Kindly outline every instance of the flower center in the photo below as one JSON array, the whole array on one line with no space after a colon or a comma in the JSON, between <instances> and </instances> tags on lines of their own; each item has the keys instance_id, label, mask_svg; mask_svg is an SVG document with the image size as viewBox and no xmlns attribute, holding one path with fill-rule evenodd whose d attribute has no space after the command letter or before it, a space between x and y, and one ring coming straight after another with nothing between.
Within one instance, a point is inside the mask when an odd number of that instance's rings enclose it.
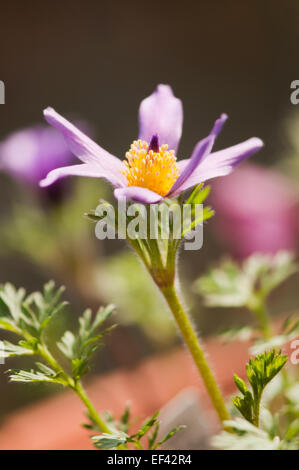
<instances>
[{"instance_id":1,"label":"flower center","mask_svg":"<svg viewBox=\"0 0 299 470\"><path fill-rule=\"evenodd\" d=\"M150 144L145 141L139 140L133 142L129 150L126 154L126 160L124 162L126 169L121 172L127 177L128 186L137 186L146 188L155 192L164 197L171 188L179 175L174 150L168 150L168 145L163 145L159 147L157 137L154 136Z\"/></svg>"}]
</instances>

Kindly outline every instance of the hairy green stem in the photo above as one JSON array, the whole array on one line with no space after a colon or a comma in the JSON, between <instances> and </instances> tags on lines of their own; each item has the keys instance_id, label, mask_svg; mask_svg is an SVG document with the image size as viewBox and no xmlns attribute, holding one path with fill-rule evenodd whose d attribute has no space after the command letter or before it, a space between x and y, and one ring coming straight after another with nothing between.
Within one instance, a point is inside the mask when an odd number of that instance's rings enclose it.
<instances>
[{"instance_id":1,"label":"hairy green stem","mask_svg":"<svg viewBox=\"0 0 299 470\"><path fill-rule=\"evenodd\" d=\"M165 266L161 254L159 244L156 239L149 239L147 242L149 246L151 253L149 253L150 259L149 263L145 262L144 264L155 283L166 300L189 350L206 387L208 393L221 422L230 419L222 394L211 370L197 336L193 328L189 318L182 305L176 291L175 284L176 259L178 244L173 240L168 241L168 249ZM139 246L137 250L134 242L128 238L129 242L140 257ZM144 261L144 256L140 258Z\"/></svg>"},{"instance_id":2,"label":"hairy green stem","mask_svg":"<svg viewBox=\"0 0 299 470\"><path fill-rule=\"evenodd\" d=\"M182 305L176 291L174 284L166 287L159 287L168 304L172 312L183 337L193 358L197 368L202 378L215 409L221 422L230 419L230 417L221 392L208 363L197 336L193 328L189 318Z\"/></svg>"}]
</instances>

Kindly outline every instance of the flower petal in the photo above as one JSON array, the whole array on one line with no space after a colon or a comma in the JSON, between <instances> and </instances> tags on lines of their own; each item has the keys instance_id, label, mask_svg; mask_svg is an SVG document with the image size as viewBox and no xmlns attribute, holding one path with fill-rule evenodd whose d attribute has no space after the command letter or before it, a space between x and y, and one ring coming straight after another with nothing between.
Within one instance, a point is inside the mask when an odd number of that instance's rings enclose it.
<instances>
[{"instance_id":1,"label":"flower petal","mask_svg":"<svg viewBox=\"0 0 299 470\"><path fill-rule=\"evenodd\" d=\"M222 113L220 117L215 121L212 131L211 130L210 135L214 135L216 137L219 135L222 130L224 124L228 118L228 116L226 113Z\"/></svg>"},{"instance_id":2,"label":"flower petal","mask_svg":"<svg viewBox=\"0 0 299 470\"><path fill-rule=\"evenodd\" d=\"M185 159L178 161L177 160L177 165L179 170L179 174L181 174L185 169L189 162L190 158L186 159Z\"/></svg>"},{"instance_id":3,"label":"flower petal","mask_svg":"<svg viewBox=\"0 0 299 470\"><path fill-rule=\"evenodd\" d=\"M114 195L117 200L123 199L134 200L138 202L147 203L149 204L156 203L163 199L162 196L146 188L134 186L123 188L118 188L114 190Z\"/></svg>"},{"instance_id":4,"label":"flower petal","mask_svg":"<svg viewBox=\"0 0 299 470\"><path fill-rule=\"evenodd\" d=\"M242 161L255 153L263 147L263 142L258 138L254 137L234 146L228 148L217 152L211 153L206 159L202 160L195 170L175 192L177 194L182 192L195 185L215 177L227 175L232 172L236 165L237 165ZM178 163L180 163L181 168L188 167L188 160L184 160Z\"/></svg>"},{"instance_id":5,"label":"flower petal","mask_svg":"<svg viewBox=\"0 0 299 470\"><path fill-rule=\"evenodd\" d=\"M183 110L181 100L175 97L170 86L160 84L152 94L141 102L139 110L139 138L148 142L150 142L153 135L157 134L159 139L160 145L166 144L176 152L178 147L182 132L183 118Z\"/></svg>"},{"instance_id":6,"label":"flower petal","mask_svg":"<svg viewBox=\"0 0 299 470\"><path fill-rule=\"evenodd\" d=\"M119 179L122 180L120 171L123 167L123 163L117 158L102 148L71 123L53 109L50 107L44 110L44 115L48 123L52 125L62 132L72 152L81 160L85 163L90 163L99 165L100 169L113 173L114 173L116 180L119 175ZM118 185L123 185L120 181Z\"/></svg>"},{"instance_id":7,"label":"flower petal","mask_svg":"<svg viewBox=\"0 0 299 470\"><path fill-rule=\"evenodd\" d=\"M168 194L170 197L178 192L179 189L192 174L196 169L199 164L209 155L213 147L216 138L221 131L224 124L228 118L227 114L222 114L215 122L213 127L208 137L199 141L195 147L189 160L187 166L186 164L182 170L182 164L180 170L181 170L180 175L172 187Z\"/></svg>"},{"instance_id":8,"label":"flower petal","mask_svg":"<svg viewBox=\"0 0 299 470\"><path fill-rule=\"evenodd\" d=\"M201 160L207 156L210 152L213 146L215 140L215 136L209 136L197 143L191 157L188 161L188 163L185 167L183 171L173 185L167 196L171 197L172 196L177 193L177 192L184 183L192 174L199 164Z\"/></svg>"},{"instance_id":9,"label":"flower petal","mask_svg":"<svg viewBox=\"0 0 299 470\"><path fill-rule=\"evenodd\" d=\"M107 173L98 166L99 165L86 163L85 164L81 164L63 167L55 169L51 171L47 174L46 178L40 181L39 185L42 187L46 187L52 184L59 179L68 176L75 176L94 177L98 178L102 176L114 184L110 177L111 176L110 172Z\"/></svg>"}]
</instances>

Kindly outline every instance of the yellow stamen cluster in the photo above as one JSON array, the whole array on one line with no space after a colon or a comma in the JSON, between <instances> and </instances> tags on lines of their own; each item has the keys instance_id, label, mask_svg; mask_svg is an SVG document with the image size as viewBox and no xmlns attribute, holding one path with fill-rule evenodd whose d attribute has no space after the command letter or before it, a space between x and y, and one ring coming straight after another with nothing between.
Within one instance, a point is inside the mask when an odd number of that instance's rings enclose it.
<instances>
[{"instance_id":1,"label":"yellow stamen cluster","mask_svg":"<svg viewBox=\"0 0 299 470\"><path fill-rule=\"evenodd\" d=\"M146 188L155 192L163 196L167 194L178 177L179 175L174 150L168 150L168 145L162 145L157 153L148 149L149 145L146 141L138 140L139 141L134 141L126 155L127 161L125 159L124 163L127 168L121 172L126 176L128 182L128 186L137 186Z\"/></svg>"}]
</instances>

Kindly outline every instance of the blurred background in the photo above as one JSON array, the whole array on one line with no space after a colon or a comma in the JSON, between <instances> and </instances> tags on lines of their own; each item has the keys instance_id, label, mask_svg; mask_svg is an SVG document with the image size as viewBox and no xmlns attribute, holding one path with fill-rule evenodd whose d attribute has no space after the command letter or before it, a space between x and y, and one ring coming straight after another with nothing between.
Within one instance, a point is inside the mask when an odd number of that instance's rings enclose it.
<instances>
[{"instance_id":1,"label":"blurred background","mask_svg":"<svg viewBox=\"0 0 299 470\"><path fill-rule=\"evenodd\" d=\"M178 158L188 157L195 143L207 134L219 113L226 112L230 118L217 142L217 149L235 144L252 136L264 139L265 148L232 175L214 182L209 200L217 215L205 225L203 249L197 252L182 252L180 267L183 291L191 306L192 316L203 336L214 334L222 328L250 321L250 317L240 309L229 311L210 309L208 314L192 286L195 279L227 253L240 259L256 251L275 252L281 249L297 250L299 237L298 196L299 159L299 110L290 101L290 83L298 78L299 2L245 1L167 1L161 2L78 0L42 2L2 1L0 22L1 78L5 84L6 103L0 107L0 283L8 281L29 291L39 289L50 278L67 287L66 297L72 304L67 323L70 327L85 306L95 308L102 303L112 302L117 305L116 321L120 325L109 338L95 365L97 374L133 366L144 357L170 350L179 343L174 326L166 309L138 262L122 241L97 241L94 234L94 225L82 215L97 205L99 198L111 199L111 188L100 180L71 178L49 191L39 189L37 183L51 165L64 166L73 160L57 133L44 124L42 110L49 105L70 118L111 153L123 158L130 144L137 136L137 114L140 101L151 93L158 83L168 83L182 100L184 108L184 128ZM45 386L9 385L7 375L0 373L1 396L0 418L17 408L50 392ZM298 304L298 277L294 276L274 294L272 312L293 310ZM58 318L51 333L55 338L65 326ZM11 366L20 365L19 361L12 361Z\"/></svg>"}]
</instances>

